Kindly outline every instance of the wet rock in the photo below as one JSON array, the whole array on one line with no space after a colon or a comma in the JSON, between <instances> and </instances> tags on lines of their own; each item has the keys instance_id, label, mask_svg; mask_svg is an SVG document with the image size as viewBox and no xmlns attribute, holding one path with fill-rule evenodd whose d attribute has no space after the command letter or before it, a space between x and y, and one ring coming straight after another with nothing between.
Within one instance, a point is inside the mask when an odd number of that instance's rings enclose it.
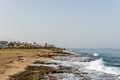
<instances>
[{"instance_id":1,"label":"wet rock","mask_svg":"<svg viewBox=\"0 0 120 80\"><path fill-rule=\"evenodd\" d=\"M47 74L52 73L54 70L54 68L44 66L36 67L32 66L28 66L24 72L19 73L12 76L11 76L10 80L38 80L45 79L46 80L45 77L46 79L45 74Z\"/></svg>"},{"instance_id":2,"label":"wet rock","mask_svg":"<svg viewBox=\"0 0 120 80\"><path fill-rule=\"evenodd\" d=\"M44 61L36 60L36 61L32 63L34 64L45 64L45 62Z\"/></svg>"}]
</instances>

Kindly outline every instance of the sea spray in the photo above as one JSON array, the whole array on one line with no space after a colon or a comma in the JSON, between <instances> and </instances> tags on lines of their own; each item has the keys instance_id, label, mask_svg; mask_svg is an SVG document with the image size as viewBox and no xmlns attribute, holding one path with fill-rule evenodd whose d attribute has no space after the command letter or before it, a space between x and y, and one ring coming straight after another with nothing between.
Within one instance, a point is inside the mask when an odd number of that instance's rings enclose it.
<instances>
[{"instance_id":1,"label":"sea spray","mask_svg":"<svg viewBox=\"0 0 120 80\"><path fill-rule=\"evenodd\" d=\"M99 54L95 52L93 55L94 56L99 56Z\"/></svg>"},{"instance_id":2,"label":"sea spray","mask_svg":"<svg viewBox=\"0 0 120 80\"><path fill-rule=\"evenodd\" d=\"M84 67L87 69L94 70L106 73L111 74L113 74L120 75L120 70L119 69L115 67L106 66L105 67L104 62L102 58L99 59L94 61L88 62L88 66Z\"/></svg>"}]
</instances>

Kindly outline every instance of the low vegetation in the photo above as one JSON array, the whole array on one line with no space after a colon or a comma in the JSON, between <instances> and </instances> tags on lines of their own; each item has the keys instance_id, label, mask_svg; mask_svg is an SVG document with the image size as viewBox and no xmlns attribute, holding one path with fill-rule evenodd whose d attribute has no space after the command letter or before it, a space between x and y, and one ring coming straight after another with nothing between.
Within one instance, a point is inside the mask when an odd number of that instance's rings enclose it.
<instances>
[{"instance_id":1,"label":"low vegetation","mask_svg":"<svg viewBox=\"0 0 120 80\"><path fill-rule=\"evenodd\" d=\"M59 48L54 46L56 45L52 44L48 44L46 43L43 45L40 44L35 42L31 43L32 42L27 42L13 41L0 41L0 49L53 49L51 48L55 49L53 48Z\"/></svg>"}]
</instances>

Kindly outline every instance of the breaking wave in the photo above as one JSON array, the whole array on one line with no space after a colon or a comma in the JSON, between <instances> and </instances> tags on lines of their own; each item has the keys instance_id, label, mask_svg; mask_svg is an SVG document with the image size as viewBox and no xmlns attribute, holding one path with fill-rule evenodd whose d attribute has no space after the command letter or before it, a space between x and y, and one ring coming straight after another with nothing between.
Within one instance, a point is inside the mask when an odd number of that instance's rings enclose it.
<instances>
[{"instance_id":1,"label":"breaking wave","mask_svg":"<svg viewBox=\"0 0 120 80\"><path fill-rule=\"evenodd\" d=\"M87 69L94 70L106 73L111 74L120 75L120 69L116 67L109 66L105 66L104 63L105 63L101 57L100 59L93 61L89 62L87 66L85 68Z\"/></svg>"}]
</instances>

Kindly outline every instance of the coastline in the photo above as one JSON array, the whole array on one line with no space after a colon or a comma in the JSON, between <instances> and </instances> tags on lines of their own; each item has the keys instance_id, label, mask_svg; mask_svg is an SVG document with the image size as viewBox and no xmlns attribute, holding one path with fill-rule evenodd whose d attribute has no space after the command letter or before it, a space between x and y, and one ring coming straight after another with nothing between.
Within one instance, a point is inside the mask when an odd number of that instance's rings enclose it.
<instances>
[{"instance_id":1,"label":"coastline","mask_svg":"<svg viewBox=\"0 0 120 80\"><path fill-rule=\"evenodd\" d=\"M25 71L25 68L31 64L36 60L39 59L41 61L45 62L49 60L53 59L54 56L64 56L69 54L64 54L60 51L62 50L56 49L1 49L0 52L0 62L1 60L0 64L1 68L0 69L0 80L9 80L10 76L11 76L18 73Z\"/></svg>"},{"instance_id":2,"label":"coastline","mask_svg":"<svg viewBox=\"0 0 120 80\"><path fill-rule=\"evenodd\" d=\"M9 75L3 74L7 76L7 78L5 79L0 78L0 79L5 80L119 80L119 74L118 76L113 74L109 74L102 72L94 70L91 70L86 68L90 62L94 62L94 61L98 60L95 56L87 53L81 53L79 54L67 51L61 50L63 51L56 49L57 50L49 49L40 49L26 50L25 48L25 52L22 52L22 56L24 53L24 60L23 58L19 59L22 60L21 64L20 63L18 64L14 63L17 65L16 69L14 66L14 68L6 69L6 73L7 71L11 72L14 72L14 74L12 73ZM24 62L25 66L20 65ZM25 59L29 62L28 63L24 61ZM21 66L21 68L18 67L19 66ZM3 76L2 76L2 77L6 78ZM6 53L8 52L3 52ZM18 52L17 55L18 57ZM20 53L20 50L19 51Z\"/></svg>"}]
</instances>

